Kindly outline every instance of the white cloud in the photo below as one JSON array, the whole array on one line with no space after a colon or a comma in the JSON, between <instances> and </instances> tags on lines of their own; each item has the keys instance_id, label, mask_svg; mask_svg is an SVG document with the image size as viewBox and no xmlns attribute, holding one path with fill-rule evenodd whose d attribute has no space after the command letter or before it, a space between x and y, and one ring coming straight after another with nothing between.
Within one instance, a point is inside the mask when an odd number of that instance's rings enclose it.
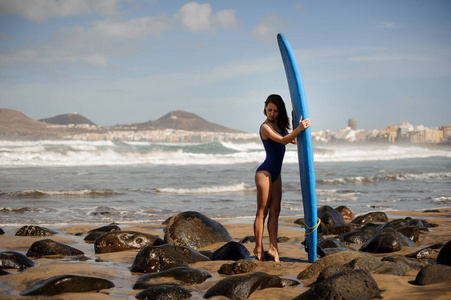
<instances>
[{"instance_id":1,"label":"white cloud","mask_svg":"<svg viewBox=\"0 0 451 300\"><path fill-rule=\"evenodd\" d=\"M174 20L179 21L182 27L194 33L203 32L216 32L219 28L228 29L237 29L238 22L235 16L235 10L226 10L220 11L216 14L212 14L212 9L210 4L200 4L196 2L190 2L180 8L180 9L174 16Z\"/></svg>"},{"instance_id":2,"label":"white cloud","mask_svg":"<svg viewBox=\"0 0 451 300\"><path fill-rule=\"evenodd\" d=\"M84 26L65 27L56 29L50 39L39 43L30 44L17 49L4 50L0 55L0 66L23 64L37 65L42 64L46 65L63 63L76 64L81 62L83 66L99 67L104 68L109 66L107 58L133 54L140 49L140 43L150 36L158 37L164 32L186 30L195 33L205 32L214 34L218 29L235 30L238 24L234 10L222 10L212 15L211 5L192 2L181 7L179 11L172 16L162 15L122 20L115 18L108 18L92 22ZM99 1L97 5L90 4L98 1L75 1L78 5L69 6L65 0L61 0L62 4L57 4L52 0L44 0L44 6L50 7L54 6L60 9L60 14L72 14L93 11L101 11L103 1ZM31 7L27 13L30 17L33 11L36 21L39 15ZM32 0L30 7L39 6ZM23 6L22 0L20 0L18 6ZM25 15L25 9L20 11ZM45 16L41 14L41 19ZM4 2L0 2L4 6Z\"/></svg>"},{"instance_id":3,"label":"white cloud","mask_svg":"<svg viewBox=\"0 0 451 300\"><path fill-rule=\"evenodd\" d=\"M280 17L273 15L268 15L255 27L253 29L251 33L253 37L259 40L263 41L267 41L274 42L275 37L278 33L282 32L285 27L285 23Z\"/></svg>"},{"instance_id":4,"label":"white cloud","mask_svg":"<svg viewBox=\"0 0 451 300\"><path fill-rule=\"evenodd\" d=\"M0 1L0 14L9 15L18 15L31 21L40 22L53 17L62 17L95 14L103 16L111 15L116 13L118 9L118 4L120 0L50 0L7 0L5 1Z\"/></svg>"}]
</instances>

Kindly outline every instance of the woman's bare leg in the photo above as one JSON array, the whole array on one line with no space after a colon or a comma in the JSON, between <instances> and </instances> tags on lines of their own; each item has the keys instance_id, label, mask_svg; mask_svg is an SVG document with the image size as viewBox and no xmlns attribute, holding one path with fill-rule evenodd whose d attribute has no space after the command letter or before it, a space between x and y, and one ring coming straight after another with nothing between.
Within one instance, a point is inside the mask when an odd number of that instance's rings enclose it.
<instances>
[{"instance_id":1,"label":"woman's bare leg","mask_svg":"<svg viewBox=\"0 0 451 300\"><path fill-rule=\"evenodd\" d=\"M257 210L254 225L255 246L254 253L258 260L263 260L264 258L263 237L265 220L268 213L268 206L270 194L271 186L271 176L266 172L257 172L255 175L255 182L257 190Z\"/></svg>"},{"instance_id":2,"label":"woman's bare leg","mask_svg":"<svg viewBox=\"0 0 451 300\"><path fill-rule=\"evenodd\" d=\"M268 252L268 255L274 258L275 262L280 262L280 260L277 242L278 232L278 225L280 212L281 208L282 188L281 176L279 176L272 184L270 193L269 206L268 229L270 245Z\"/></svg>"}]
</instances>

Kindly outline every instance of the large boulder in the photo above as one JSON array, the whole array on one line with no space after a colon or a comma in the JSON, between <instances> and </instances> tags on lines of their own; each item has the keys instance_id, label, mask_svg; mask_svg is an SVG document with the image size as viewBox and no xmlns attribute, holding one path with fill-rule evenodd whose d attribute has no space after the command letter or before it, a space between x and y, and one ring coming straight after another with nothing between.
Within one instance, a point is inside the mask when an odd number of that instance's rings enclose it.
<instances>
[{"instance_id":1,"label":"large boulder","mask_svg":"<svg viewBox=\"0 0 451 300\"><path fill-rule=\"evenodd\" d=\"M368 272L363 270L354 270L350 271L346 271L339 273L313 285L313 287L292 300L303 300L310 299L314 300L327 299L367 300L381 297L380 290L376 282Z\"/></svg>"},{"instance_id":2,"label":"large boulder","mask_svg":"<svg viewBox=\"0 0 451 300\"><path fill-rule=\"evenodd\" d=\"M218 222L200 213L192 211L188 211L179 214L171 218L164 230L165 235L164 238L165 242L171 244L190 247L196 249L205 247L220 242L229 242L233 240L232 238L225 228Z\"/></svg>"},{"instance_id":3,"label":"large boulder","mask_svg":"<svg viewBox=\"0 0 451 300\"><path fill-rule=\"evenodd\" d=\"M5 252L1 252L0 255L0 269L5 269L12 268L22 270L28 267L32 267L34 266L34 262L33 261L22 254L17 252L11 251L7 251Z\"/></svg>"},{"instance_id":4,"label":"large boulder","mask_svg":"<svg viewBox=\"0 0 451 300\"><path fill-rule=\"evenodd\" d=\"M32 244L26 254L27 257L34 257L36 258L48 256L70 256L83 255L84 253L82 251L67 245L54 241L50 239L43 240L37 241Z\"/></svg>"},{"instance_id":5,"label":"large boulder","mask_svg":"<svg viewBox=\"0 0 451 300\"><path fill-rule=\"evenodd\" d=\"M372 238L365 243L359 250L364 252L377 253L387 253L400 251L404 247L412 247L416 246L415 243L397 231L391 228L384 228L383 231L377 234Z\"/></svg>"},{"instance_id":6,"label":"large boulder","mask_svg":"<svg viewBox=\"0 0 451 300\"><path fill-rule=\"evenodd\" d=\"M118 226L114 224L109 224L111 225L108 225L93 229L89 231L87 235L84 239L84 241L89 242L87 243L93 242L100 236L109 232L117 231L121 231L121 228Z\"/></svg>"},{"instance_id":7,"label":"large boulder","mask_svg":"<svg viewBox=\"0 0 451 300\"><path fill-rule=\"evenodd\" d=\"M147 246L151 246L159 237L154 235L149 234L131 231L114 231L112 232L106 233L97 238L94 243L95 253L105 253L123 251L135 249L141 249Z\"/></svg>"},{"instance_id":8,"label":"large boulder","mask_svg":"<svg viewBox=\"0 0 451 300\"><path fill-rule=\"evenodd\" d=\"M192 248L181 246L166 244L159 246L148 246L140 250L136 256L130 269L132 272L151 273L160 272L171 268L180 267L186 267L193 263L201 261L209 261L210 259Z\"/></svg>"},{"instance_id":9,"label":"large boulder","mask_svg":"<svg viewBox=\"0 0 451 300\"><path fill-rule=\"evenodd\" d=\"M345 265L354 270L364 270L374 274L384 274L389 275L404 276L406 271L410 269L407 266L399 264L393 262L383 261L375 257L371 256L367 256L363 257L357 258Z\"/></svg>"},{"instance_id":10,"label":"large boulder","mask_svg":"<svg viewBox=\"0 0 451 300\"><path fill-rule=\"evenodd\" d=\"M368 223L382 223L388 222L388 218L386 214L383 212L371 212L364 215L358 216L353 220L350 222L354 224L364 225Z\"/></svg>"},{"instance_id":11,"label":"large boulder","mask_svg":"<svg viewBox=\"0 0 451 300\"><path fill-rule=\"evenodd\" d=\"M145 289L155 285L164 284L191 285L200 284L212 276L208 272L201 270L195 269L188 267L177 267L169 269L156 273L151 273L140 276L137 280L133 286L133 289Z\"/></svg>"},{"instance_id":12,"label":"large boulder","mask_svg":"<svg viewBox=\"0 0 451 300\"><path fill-rule=\"evenodd\" d=\"M437 257L437 263L440 264L451 266L451 241L448 241L443 247L440 251Z\"/></svg>"},{"instance_id":13,"label":"large boulder","mask_svg":"<svg viewBox=\"0 0 451 300\"><path fill-rule=\"evenodd\" d=\"M341 236L345 242L349 243L360 244L364 243L367 241L377 233L379 225L372 223L366 223L362 228L354 230L354 231L347 233L341 235Z\"/></svg>"},{"instance_id":14,"label":"large boulder","mask_svg":"<svg viewBox=\"0 0 451 300\"><path fill-rule=\"evenodd\" d=\"M435 261L436 260L439 253L443 247L444 246L442 243L438 243L430 246L428 246L412 253L406 255L406 257L414 258L419 259L431 259Z\"/></svg>"},{"instance_id":15,"label":"large boulder","mask_svg":"<svg viewBox=\"0 0 451 300\"><path fill-rule=\"evenodd\" d=\"M246 247L241 243L233 241L231 241L221 247L212 253L211 260L233 260L235 261L248 258L250 254Z\"/></svg>"},{"instance_id":16,"label":"large boulder","mask_svg":"<svg viewBox=\"0 0 451 300\"><path fill-rule=\"evenodd\" d=\"M437 283L445 281L451 281L451 266L444 265L440 264L432 264L426 266L420 270L416 277L415 282L416 285L428 285Z\"/></svg>"},{"instance_id":17,"label":"large boulder","mask_svg":"<svg viewBox=\"0 0 451 300\"><path fill-rule=\"evenodd\" d=\"M336 210L344 217L345 221L350 221L354 219L355 217L351 210L348 207L344 206L340 206L334 209Z\"/></svg>"},{"instance_id":18,"label":"large boulder","mask_svg":"<svg viewBox=\"0 0 451 300\"><path fill-rule=\"evenodd\" d=\"M114 287L114 283L108 280L100 278L95 277L72 275L58 275L38 282L20 293L21 296L51 296L66 293L79 293L93 291L98 291L104 289L108 289Z\"/></svg>"},{"instance_id":19,"label":"large boulder","mask_svg":"<svg viewBox=\"0 0 451 300\"><path fill-rule=\"evenodd\" d=\"M219 274L229 275L240 274L249 273L254 271L257 266L256 263L250 260L238 260L238 261L231 263L226 263L222 265L218 271Z\"/></svg>"},{"instance_id":20,"label":"large boulder","mask_svg":"<svg viewBox=\"0 0 451 300\"><path fill-rule=\"evenodd\" d=\"M246 299L256 290L261 290L267 288L283 288L283 287L299 285L299 282L295 280L287 279L275 275L271 275L261 272L257 272L255 273L240 275L236 275L228 277L218 282L213 286L204 294L204 298L210 298L216 296L223 296L233 300Z\"/></svg>"},{"instance_id":21,"label":"large boulder","mask_svg":"<svg viewBox=\"0 0 451 300\"><path fill-rule=\"evenodd\" d=\"M54 231L47 228L34 225L25 225L20 228L15 234L17 236L51 236L58 233Z\"/></svg>"},{"instance_id":22,"label":"large boulder","mask_svg":"<svg viewBox=\"0 0 451 300\"><path fill-rule=\"evenodd\" d=\"M339 264L343 265L359 257L366 256L363 253L355 251L349 251L345 252L340 252L325 256L315 262L311 264L305 269L298 274L297 279L317 279L318 275L327 267L335 264Z\"/></svg>"},{"instance_id":23,"label":"large boulder","mask_svg":"<svg viewBox=\"0 0 451 300\"><path fill-rule=\"evenodd\" d=\"M321 219L321 223L325 224L327 227L331 226L346 225L346 223L342 214L333 208L329 206L326 205L326 206L319 207L317 212L318 218L319 218Z\"/></svg>"},{"instance_id":24,"label":"large boulder","mask_svg":"<svg viewBox=\"0 0 451 300\"><path fill-rule=\"evenodd\" d=\"M191 298L192 294L187 290L181 287L176 285L166 284L159 285L150 287L139 293L134 297L137 299L142 299L163 300L175 300Z\"/></svg>"}]
</instances>

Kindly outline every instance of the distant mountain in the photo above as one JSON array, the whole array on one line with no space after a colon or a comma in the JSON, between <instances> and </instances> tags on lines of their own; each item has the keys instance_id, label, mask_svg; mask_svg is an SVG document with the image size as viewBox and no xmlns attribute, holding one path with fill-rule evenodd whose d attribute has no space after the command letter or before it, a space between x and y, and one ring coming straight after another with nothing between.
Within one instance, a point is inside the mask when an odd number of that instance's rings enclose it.
<instances>
[{"instance_id":1,"label":"distant mountain","mask_svg":"<svg viewBox=\"0 0 451 300\"><path fill-rule=\"evenodd\" d=\"M47 126L44 123L37 121L31 119L22 113L18 111L10 109L0 109L0 138L5 137L13 136L17 137L33 135L42 130Z\"/></svg>"},{"instance_id":2,"label":"distant mountain","mask_svg":"<svg viewBox=\"0 0 451 300\"><path fill-rule=\"evenodd\" d=\"M204 119L193 113L182 111L172 111L155 121L149 121L145 123L139 124L135 124L139 128L166 129L185 130L189 131L206 132L241 132L241 131L228 128L224 126L212 123Z\"/></svg>"},{"instance_id":3,"label":"distant mountain","mask_svg":"<svg viewBox=\"0 0 451 300\"><path fill-rule=\"evenodd\" d=\"M234 130L221 125L209 122L202 118L194 114L183 111L174 111L167 114L155 121L137 124L119 125L108 127L87 128L81 127L53 126L56 125L62 125L75 124L73 125L85 124L96 125L92 121L76 113L59 115L52 118L44 119L37 121L31 119L22 113L18 111L10 109L0 109L0 139L11 140L9 139L19 140L52 139L71 138L71 136L88 132L94 134L103 134L109 131L138 130L170 129L200 132L215 132L240 133L243 131Z\"/></svg>"},{"instance_id":4,"label":"distant mountain","mask_svg":"<svg viewBox=\"0 0 451 300\"><path fill-rule=\"evenodd\" d=\"M71 124L78 125L85 124L92 125L96 125L96 124L83 116L77 113L70 113L68 114L63 114L59 115L49 118L39 120L39 121L51 124L62 125L67 125Z\"/></svg>"},{"instance_id":5,"label":"distant mountain","mask_svg":"<svg viewBox=\"0 0 451 300\"><path fill-rule=\"evenodd\" d=\"M60 128L53 126L54 123L51 124L33 120L22 113L18 111L10 109L0 109L0 139L13 140L25 140L48 139L53 139L68 138L73 135L89 131L88 129L80 128L70 128L66 127ZM90 132L100 132L101 129L97 130L90 130ZM80 124L88 124L85 120Z\"/></svg>"}]
</instances>

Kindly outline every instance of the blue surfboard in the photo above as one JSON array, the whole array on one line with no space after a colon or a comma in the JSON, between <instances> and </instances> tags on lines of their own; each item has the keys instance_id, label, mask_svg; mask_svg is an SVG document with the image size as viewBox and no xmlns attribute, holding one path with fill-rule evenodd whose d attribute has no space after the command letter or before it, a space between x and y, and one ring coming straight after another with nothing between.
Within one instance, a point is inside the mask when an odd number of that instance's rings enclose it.
<instances>
[{"instance_id":1,"label":"blue surfboard","mask_svg":"<svg viewBox=\"0 0 451 300\"><path fill-rule=\"evenodd\" d=\"M297 147L300 176L302 198L303 202L305 225L306 239L306 246L308 250L308 260L312 263L316 261L317 243L317 225L318 227L317 214L316 185L315 178L312 141L311 134L311 128L309 127L297 136ZM299 126L299 121L301 114L305 120L309 117L308 110L304 88L298 66L291 47L289 43L283 34L278 34L277 38L285 70L290 92L294 116L295 126Z\"/></svg>"}]
</instances>

